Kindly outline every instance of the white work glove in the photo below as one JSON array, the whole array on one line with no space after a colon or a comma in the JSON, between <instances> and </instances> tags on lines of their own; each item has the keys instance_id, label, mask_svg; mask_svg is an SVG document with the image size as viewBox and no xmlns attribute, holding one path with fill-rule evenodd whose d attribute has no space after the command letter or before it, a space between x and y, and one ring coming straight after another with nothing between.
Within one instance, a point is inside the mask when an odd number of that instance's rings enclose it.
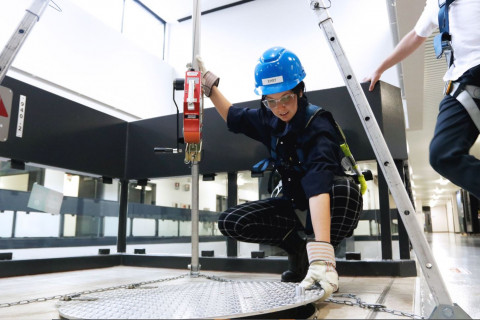
<instances>
[{"instance_id":1,"label":"white work glove","mask_svg":"<svg viewBox=\"0 0 480 320\"><path fill-rule=\"evenodd\" d=\"M310 264L307 275L300 285L306 289L310 289L317 283L321 286L325 293L320 301L327 299L330 295L338 289L338 275L335 268L336 267L334 249L330 243L317 241L307 242L307 251Z\"/></svg>"},{"instance_id":2,"label":"white work glove","mask_svg":"<svg viewBox=\"0 0 480 320\"><path fill-rule=\"evenodd\" d=\"M209 98L211 94L211 90L213 86L218 86L220 78L218 77L210 71L207 71L205 67L204 63L202 59L198 54L195 58L197 64L200 72L202 73L203 77L202 86L204 93Z\"/></svg>"}]
</instances>

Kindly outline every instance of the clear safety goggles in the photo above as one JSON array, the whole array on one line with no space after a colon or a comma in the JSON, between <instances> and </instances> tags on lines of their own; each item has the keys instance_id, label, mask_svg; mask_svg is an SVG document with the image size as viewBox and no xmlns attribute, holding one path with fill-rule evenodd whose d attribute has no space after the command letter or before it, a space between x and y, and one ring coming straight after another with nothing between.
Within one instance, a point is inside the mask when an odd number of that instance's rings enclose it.
<instances>
[{"instance_id":1,"label":"clear safety goggles","mask_svg":"<svg viewBox=\"0 0 480 320\"><path fill-rule=\"evenodd\" d=\"M262 100L262 103L267 107L271 109L273 109L277 107L279 105L284 105L284 106L288 104L293 100L296 95L296 94L293 93L282 96L280 99L268 99Z\"/></svg>"}]
</instances>

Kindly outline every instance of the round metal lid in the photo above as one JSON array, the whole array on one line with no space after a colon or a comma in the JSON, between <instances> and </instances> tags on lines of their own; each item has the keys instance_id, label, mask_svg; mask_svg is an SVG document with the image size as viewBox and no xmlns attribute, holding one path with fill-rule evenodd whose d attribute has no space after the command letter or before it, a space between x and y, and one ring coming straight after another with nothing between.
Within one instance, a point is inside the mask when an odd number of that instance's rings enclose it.
<instances>
[{"instance_id":1,"label":"round metal lid","mask_svg":"<svg viewBox=\"0 0 480 320\"><path fill-rule=\"evenodd\" d=\"M163 283L157 286L139 287L132 289L121 289L110 291L91 293L74 298L70 301L58 301L57 308L60 316L67 319L145 319L228 318L236 318L276 312L303 306L320 299L324 295L324 291L320 289L306 290L303 294L294 283L251 281L234 281L230 282L208 281L176 284L172 283Z\"/></svg>"}]
</instances>

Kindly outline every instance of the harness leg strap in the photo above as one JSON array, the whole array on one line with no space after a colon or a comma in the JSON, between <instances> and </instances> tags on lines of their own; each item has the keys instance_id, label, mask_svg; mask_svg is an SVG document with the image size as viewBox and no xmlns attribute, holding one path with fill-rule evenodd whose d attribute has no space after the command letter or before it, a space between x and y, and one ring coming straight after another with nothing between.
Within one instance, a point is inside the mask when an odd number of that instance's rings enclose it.
<instances>
[{"instance_id":1,"label":"harness leg strap","mask_svg":"<svg viewBox=\"0 0 480 320\"><path fill-rule=\"evenodd\" d=\"M475 101L474 102L474 98L480 99L480 87L468 85L465 86L463 91L457 94L457 90L461 89L459 84L455 83L452 91L450 94L458 100L464 107L470 116L476 127L480 132L480 110Z\"/></svg>"}]
</instances>

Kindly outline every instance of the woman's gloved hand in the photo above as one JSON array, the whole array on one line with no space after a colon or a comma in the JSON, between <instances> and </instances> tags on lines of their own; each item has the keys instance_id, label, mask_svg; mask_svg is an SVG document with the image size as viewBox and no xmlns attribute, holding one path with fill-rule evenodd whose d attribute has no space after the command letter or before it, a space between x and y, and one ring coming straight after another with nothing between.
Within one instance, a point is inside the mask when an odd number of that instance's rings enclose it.
<instances>
[{"instance_id":1,"label":"woman's gloved hand","mask_svg":"<svg viewBox=\"0 0 480 320\"><path fill-rule=\"evenodd\" d=\"M307 251L310 264L308 272L304 280L299 284L306 289L313 287L317 283L321 286L325 293L321 300L322 301L326 299L334 292L338 290L338 275L336 271L336 267L334 249L330 243L317 241L307 242Z\"/></svg>"},{"instance_id":2,"label":"woman's gloved hand","mask_svg":"<svg viewBox=\"0 0 480 320\"><path fill-rule=\"evenodd\" d=\"M218 77L210 71L207 71L205 67L204 63L202 59L198 54L195 58L197 64L200 72L201 72L203 77L202 86L204 93L209 98L211 94L211 90L213 86L218 86L220 78Z\"/></svg>"}]
</instances>

